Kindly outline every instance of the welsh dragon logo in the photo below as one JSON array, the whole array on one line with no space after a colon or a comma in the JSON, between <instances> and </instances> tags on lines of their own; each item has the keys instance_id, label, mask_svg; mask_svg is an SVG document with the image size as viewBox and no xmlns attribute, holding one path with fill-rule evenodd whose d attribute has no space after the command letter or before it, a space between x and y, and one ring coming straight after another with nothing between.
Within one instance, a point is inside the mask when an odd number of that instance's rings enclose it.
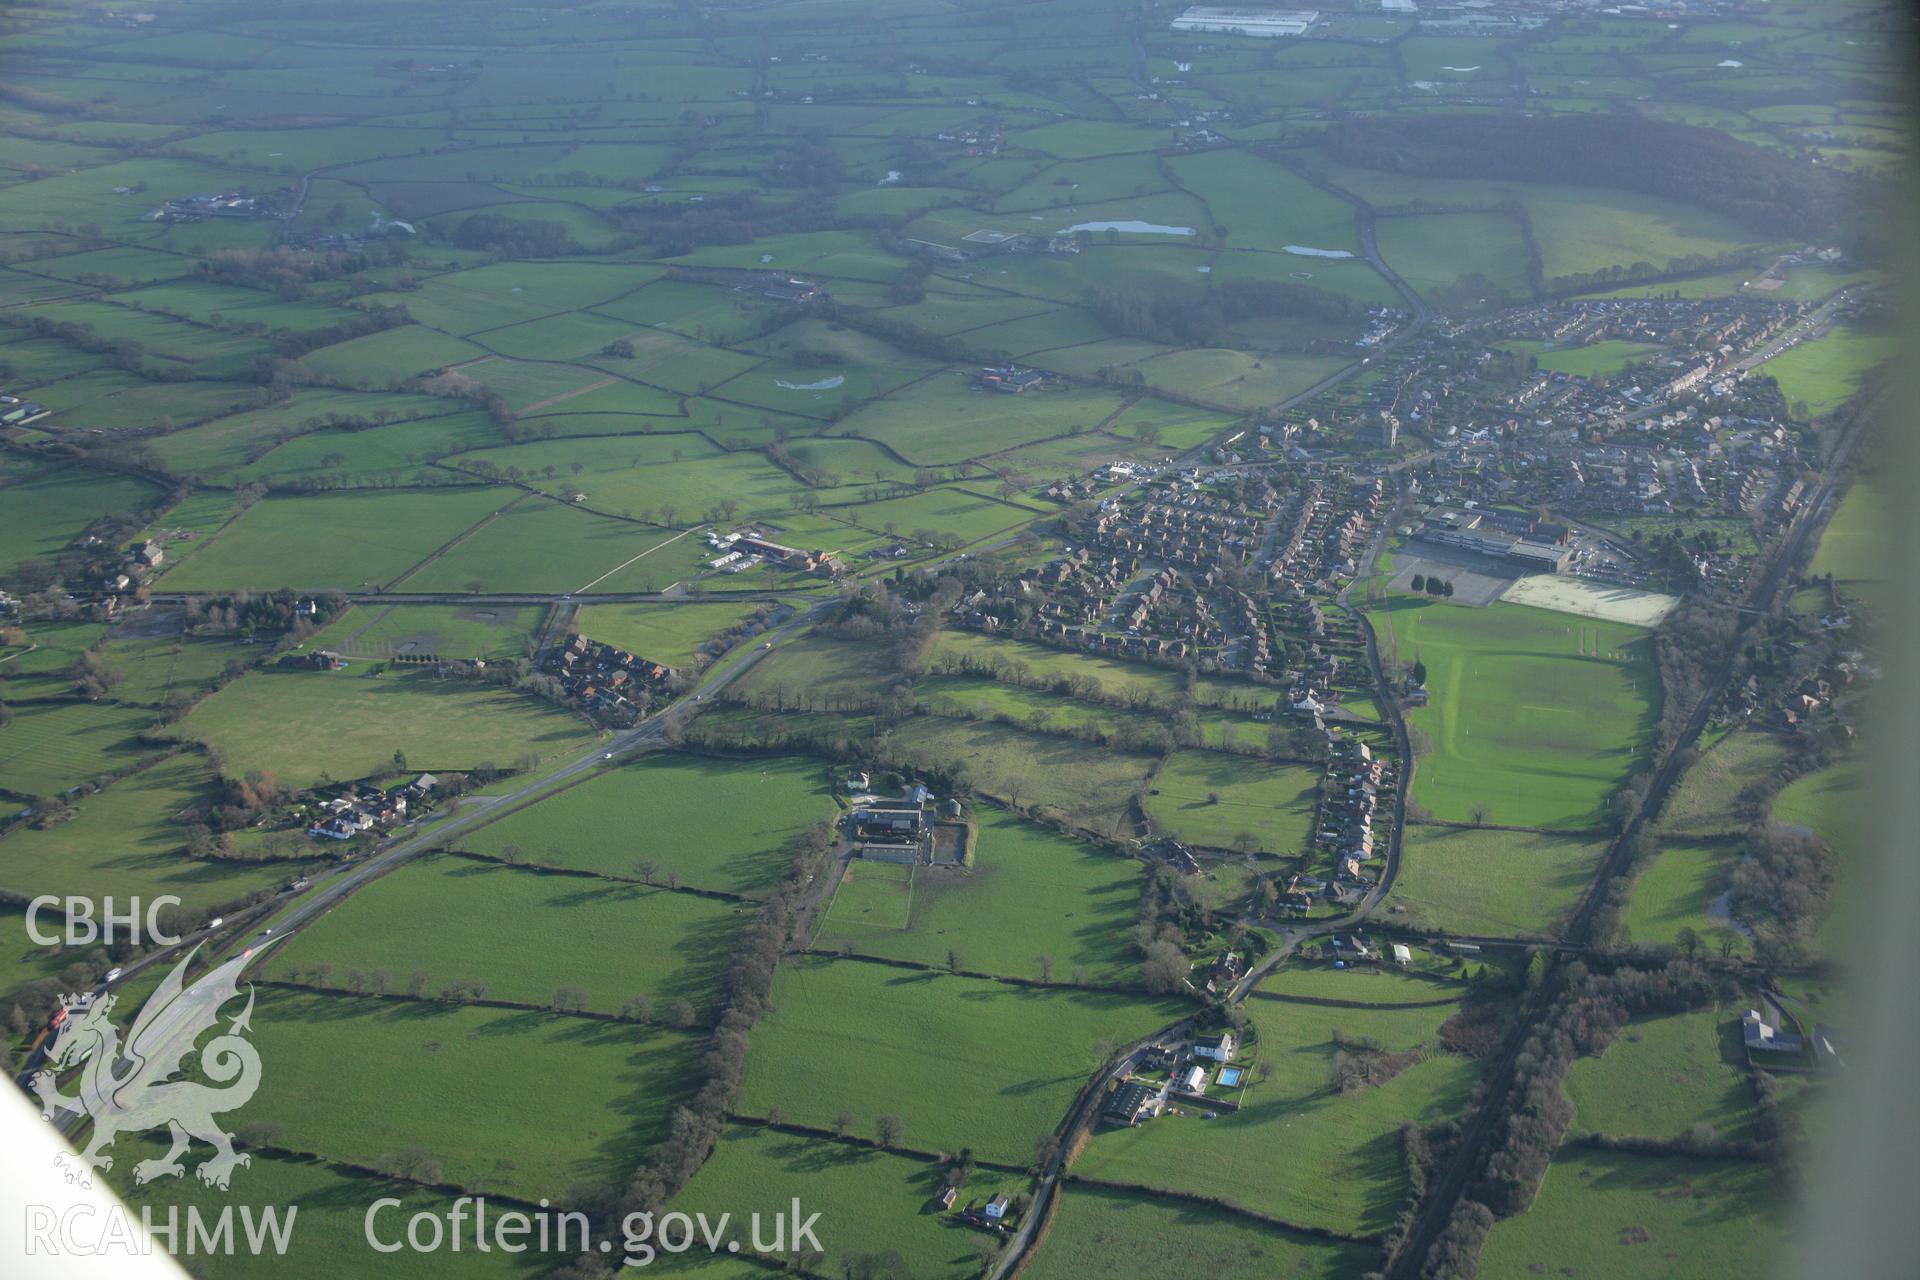
<instances>
[{"instance_id":1,"label":"welsh dragon logo","mask_svg":"<svg viewBox=\"0 0 1920 1280\"><path fill-rule=\"evenodd\" d=\"M248 957L234 957L186 988L182 977L197 948L174 967L137 1015L124 1045L110 1016L118 1000L114 995L62 998L65 1015L48 1050L49 1066L34 1075L32 1085L48 1120L68 1111L92 1120L91 1138L79 1157L85 1165L107 1171L114 1161L105 1151L120 1133L136 1133L167 1126L172 1146L163 1158L139 1161L134 1170L137 1184L185 1173L181 1159L195 1139L214 1148L215 1154L197 1167L197 1176L208 1185L227 1190L234 1167L250 1164L250 1156L233 1151L231 1136L214 1120L215 1113L236 1110L257 1091L262 1067L256 1050L241 1034L249 1030L254 997L249 983L246 1006L199 1053L200 1071L225 1088L215 1088L191 1079L173 1080L202 1033L218 1024L220 1008L239 995L237 978ZM80 1065L78 1098L60 1093L56 1073Z\"/></svg>"}]
</instances>

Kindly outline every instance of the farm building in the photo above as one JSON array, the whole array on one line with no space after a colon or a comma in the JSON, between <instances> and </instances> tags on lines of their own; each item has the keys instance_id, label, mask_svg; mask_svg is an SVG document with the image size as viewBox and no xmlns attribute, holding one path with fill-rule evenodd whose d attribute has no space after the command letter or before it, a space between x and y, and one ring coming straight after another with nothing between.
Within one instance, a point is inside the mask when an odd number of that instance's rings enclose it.
<instances>
[{"instance_id":1,"label":"farm building","mask_svg":"<svg viewBox=\"0 0 1920 1280\"><path fill-rule=\"evenodd\" d=\"M1207 32L1267 38L1303 36L1319 17L1318 11L1276 10L1195 6L1188 9L1170 23L1170 30L1181 32Z\"/></svg>"},{"instance_id":2,"label":"farm building","mask_svg":"<svg viewBox=\"0 0 1920 1280\"><path fill-rule=\"evenodd\" d=\"M1757 1010L1750 1010L1743 1016L1742 1023L1744 1043L1748 1050L1783 1053L1799 1053L1803 1047L1802 1039L1798 1034L1781 1030L1772 1024Z\"/></svg>"},{"instance_id":3,"label":"farm building","mask_svg":"<svg viewBox=\"0 0 1920 1280\"><path fill-rule=\"evenodd\" d=\"M1129 1126L1136 1126L1156 1113L1158 1098L1156 1091L1141 1083L1128 1083L1123 1085L1112 1094L1102 1112L1104 1118L1109 1122Z\"/></svg>"}]
</instances>

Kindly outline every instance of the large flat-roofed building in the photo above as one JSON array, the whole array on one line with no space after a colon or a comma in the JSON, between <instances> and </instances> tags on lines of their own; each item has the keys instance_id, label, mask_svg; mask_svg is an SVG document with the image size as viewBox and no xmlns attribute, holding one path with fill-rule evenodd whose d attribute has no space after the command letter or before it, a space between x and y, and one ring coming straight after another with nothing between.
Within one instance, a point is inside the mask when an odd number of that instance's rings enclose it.
<instances>
[{"instance_id":1,"label":"large flat-roofed building","mask_svg":"<svg viewBox=\"0 0 1920 1280\"><path fill-rule=\"evenodd\" d=\"M1169 24L1172 31L1236 34L1266 38L1303 36L1319 17L1318 11L1310 11L1196 6L1188 9Z\"/></svg>"}]
</instances>

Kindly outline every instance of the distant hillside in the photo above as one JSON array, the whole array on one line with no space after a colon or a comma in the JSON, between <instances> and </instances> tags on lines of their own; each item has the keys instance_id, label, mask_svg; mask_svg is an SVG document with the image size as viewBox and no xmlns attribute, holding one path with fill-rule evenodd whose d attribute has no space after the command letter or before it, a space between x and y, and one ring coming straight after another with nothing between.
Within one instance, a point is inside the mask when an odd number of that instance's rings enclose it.
<instances>
[{"instance_id":1,"label":"distant hillside","mask_svg":"<svg viewBox=\"0 0 1920 1280\"><path fill-rule=\"evenodd\" d=\"M1723 214L1763 234L1816 239L1836 234L1843 208L1860 200L1862 180L1700 127L1614 115L1587 115L1547 118L1454 114L1389 121L1343 121L1329 128L1323 144L1339 160L1386 171L1434 177L1469 177L1607 186L1680 200Z\"/></svg>"}]
</instances>

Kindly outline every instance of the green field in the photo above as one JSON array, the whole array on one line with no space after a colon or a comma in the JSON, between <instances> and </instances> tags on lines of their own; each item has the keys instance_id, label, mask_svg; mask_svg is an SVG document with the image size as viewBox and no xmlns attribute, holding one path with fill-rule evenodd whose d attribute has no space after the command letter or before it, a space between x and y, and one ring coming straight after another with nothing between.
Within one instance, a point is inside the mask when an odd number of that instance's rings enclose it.
<instances>
[{"instance_id":1,"label":"green field","mask_svg":"<svg viewBox=\"0 0 1920 1280\"><path fill-rule=\"evenodd\" d=\"M1844 857L1859 857L1869 853L1865 841L1872 809L1865 766L1857 763L1832 766L1798 778L1774 796L1772 816L1775 822L1811 831Z\"/></svg>"},{"instance_id":2,"label":"green field","mask_svg":"<svg viewBox=\"0 0 1920 1280\"><path fill-rule=\"evenodd\" d=\"M328 648L351 658L385 659L402 656L500 660L525 656L548 611L538 606L484 605L471 606L423 605L384 605L373 603L353 608L309 642L309 648Z\"/></svg>"},{"instance_id":3,"label":"green field","mask_svg":"<svg viewBox=\"0 0 1920 1280\"><path fill-rule=\"evenodd\" d=\"M447 772L485 767L508 768L523 756L541 759L584 751L594 740L594 732L583 720L554 706L494 684L438 677L431 669L395 667L381 673L377 664L356 661L343 671L269 670L253 673L200 703L176 731L182 736L203 741L219 750L234 770L264 770L294 785L311 785L324 774L342 780L392 772L394 752L403 752L411 769Z\"/></svg>"},{"instance_id":4,"label":"green field","mask_svg":"<svg viewBox=\"0 0 1920 1280\"><path fill-rule=\"evenodd\" d=\"M997 809L981 808L977 815L979 824L973 864L966 867L922 866L915 869L855 861L838 891L815 946L828 953L843 946L862 954L941 965L952 950L965 970L1040 979L1042 955L1049 958L1055 981L1065 982L1079 969L1096 981L1134 980L1127 938L1140 896L1140 868L1133 860L1090 844L1067 839Z\"/></svg>"},{"instance_id":5,"label":"green field","mask_svg":"<svg viewBox=\"0 0 1920 1280\"><path fill-rule=\"evenodd\" d=\"M1336 1280L1363 1273L1377 1262L1377 1253L1365 1245L1344 1245L1267 1226L1228 1211L1095 1186L1070 1185L1061 1191L1057 1213L1040 1249L1022 1273L1036 1280L1146 1280L1198 1270L1222 1280Z\"/></svg>"},{"instance_id":6,"label":"green field","mask_svg":"<svg viewBox=\"0 0 1920 1280\"><path fill-rule=\"evenodd\" d=\"M721 632L750 620L762 606L745 602L718 602L709 604L605 604L582 607L575 621L575 628L588 638L615 646L657 662L676 667L693 665L706 644Z\"/></svg>"},{"instance_id":7,"label":"green field","mask_svg":"<svg viewBox=\"0 0 1920 1280\"><path fill-rule=\"evenodd\" d=\"M1604 822L1610 796L1638 768L1658 713L1659 697L1648 633L1637 628L1501 603L1484 608L1434 603L1403 595L1376 609L1376 619L1387 624L1403 662L1417 652L1429 670L1430 704L1408 714L1417 736L1413 798L1437 818L1466 822L1484 805L1486 821L1509 826L1589 828Z\"/></svg>"},{"instance_id":8,"label":"green field","mask_svg":"<svg viewBox=\"0 0 1920 1280\"><path fill-rule=\"evenodd\" d=\"M1766 362L1758 371L1774 377L1796 418L1819 418L1839 407L1859 389L1867 372L1896 353L1899 340L1890 333L1868 331L1842 322L1820 337L1807 339L1788 351Z\"/></svg>"},{"instance_id":9,"label":"green field","mask_svg":"<svg viewBox=\"0 0 1920 1280\"><path fill-rule=\"evenodd\" d=\"M1716 920L1712 906L1731 888L1731 876L1738 859L1738 848L1729 842L1663 841L1658 853L1637 870L1623 924L1631 941L1656 945L1673 945L1682 929L1692 929L1711 954L1731 945L1733 954L1742 954L1748 945L1723 914Z\"/></svg>"},{"instance_id":10,"label":"green field","mask_svg":"<svg viewBox=\"0 0 1920 1280\"><path fill-rule=\"evenodd\" d=\"M423 1147L441 1162L449 1181L526 1198L557 1197L576 1181L620 1182L694 1087L695 1042L684 1033L511 1010L451 1006L430 1002L262 990L253 1016L254 1042L265 1068L259 1091L247 1108L249 1120L280 1125L280 1145L364 1165L410 1147ZM565 1062L566 1086L558 1089L543 1086L556 1062ZM501 1095L540 1099L540 1105L497 1107ZM487 1125L472 1123L483 1108Z\"/></svg>"},{"instance_id":11,"label":"green field","mask_svg":"<svg viewBox=\"0 0 1920 1280\"><path fill-rule=\"evenodd\" d=\"M307 497L269 497L254 505L204 547L161 579L169 591L299 588L371 589L396 579L503 506L510 496L505 490L468 488L417 491L406 494L331 494Z\"/></svg>"},{"instance_id":12,"label":"green field","mask_svg":"<svg viewBox=\"0 0 1920 1280\"><path fill-rule=\"evenodd\" d=\"M1068 738L1031 733L1000 725L919 716L902 725L889 739L889 756L906 765L964 762L973 788L994 800L1109 834L1124 823L1131 797L1145 781L1153 758Z\"/></svg>"},{"instance_id":13,"label":"green field","mask_svg":"<svg viewBox=\"0 0 1920 1280\"><path fill-rule=\"evenodd\" d=\"M0 789L27 796L53 795L117 769L128 767L155 749L138 743L138 735L155 722L151 709L76 701L55 703L29 703L14 709L11 721L0 732Z\"/></svg>"},{"instance_id":14,"label":"green field","mask_svg":"<svg viewBox=\"0 0 1920 1280\"><path fill-rule=\"evenodd\" d=\"M1204 1122L1193 1115L1164 1115L1135 1128L1100 1131L1072 1169L1087 1177L1224 1199L1298 1225L1358 1233L1383 1231L1401 1207L1408 1192L1400 1128L1403 1122L1427 1124L1464 1113L1477 1071L1471 1062L1439 1050L1431 1040L1454 1006L1411 1010L1336 1008L1256 1000L1245 1005L1258 1034L1258 1056L1276 1067L1271 1079L1251 1083L1241 1096L1241 1109ZM1333 1091L1328 1081L1335 1035L1372 1037L1392 1054L1426 1046L1422 1059L1383 1084L1349 1096Z\"/></svg>"},{"instance_id":15,"label":"green field","mask_svg":"<svg viewBox=\"0 0 1920 1280\"><path fill-rule=\"evenodd\" d=\"M273 1274L295 1280L328 1280L343 1273L393 1280L440 1280L445 1277L531 1277L553 1266L560 1251L543 1254L535 1247L516 1255L497 1248L482 1254L469 1245L462 1251L380 1253L367 1244L367 1214L375 1199L392 1198L401 1203L380 1209L374 1224L382 1244L404 1240L407 1220L422 1211L445 1219L455 1198L454 1192L421 1188L407 1181L382 1179L317 1159L252 1150L250 1164L234 1173L230 1191L207 1186L191 1173L196 1160L211 1153L198 1145L186 1158L187 1174L134 1186L133 1169L137 1161L163 1156L166 1144L158 1139L125 1137L115 1144L114 1190L135 1214L150 1211L157 1226L166 1224L169 1207L181 1210L181 1230L187 1230L189 1207L211 1227L227 1207L276 1208L293 1224L286 1253L272 1257ZM263 1262L247 1250L239 1214L235 1218L236 1252L200 1252L190 1259L194 1274L217 1280L241 1280L258 1274Z\"/></svg>"},{"instance_id":16,"label":"green field","mask_svg":"<svg viewBox=\"0 0 1920 1280\"><path fill-rule=\"evenodd\" d=\"M843 1109L855 1117L857 1132L870 1132L875 1116L896 1113L904 1122L902 1144L914 1149L951 1151L970 1146L985 1159L1025 1163L1099 1064L1093 1050L1103 1042L1124 1043L1179 1017L1180 1005L1111 992L1027 989L974 979L812 955L783 968L775 980L772 1011L756 1027L739 1109L755 1116L777 1106L797 1123L827 1128Z\"/></svg>"},{"instance_id":17,"label":"green field","mask_svg":"<svg viewBox=\"0 0 1920 1280\"><path fill-rule=\"evenodd\" d=\"M1517 1280L1569 1270L1582 1277L1644 1277L1652 1271L1674 1277L1722 1276L1735 1272L1766 1272L1786 1246L1786 1199L1765 1164L1629 1154L1569 1147L1555 1156L1536 1199L1526 1212L1495 1225L1482 1251L1479 1274L1489 1280Z\"/></svg>"},{"instance_id":18,"label":"green field","mask_svg":"<svg viewBox=\"0 0 1920 1280\"><path fill-rule=\"evenodd\" d=\"M1613 377L1631 365L1649 360L1659 354L1659 348L1651 344L1618 340L1606 340L1573 347L1558 347L1548 344L1518 342L1507 344L1508 349L1533 355L1538 370L1584 377Z\"/></svg>"},{"instance_id":19,"label":"green field","mask_svg":"<svg viewBox=\"0 0 1920 1280\"><path fill-rule=\"evenodd\" d=\"M1415 289L1437 301L1476 303L1482 298L1524 298L1528 290L1525 249L1518 223L1507 213L1475 212L1399 216L1380 220L1377 231L1383 258Z\"/></svg>"},{"instance_id":20,"label":"green field","mask_svg":"<svg viewBox=\"0 0 1920 1280\"><path fill-rule=\"evenodd\" d=\"M33 473L20 482L0 488L0 581L11 581L21 562L57 554L82 534L91 522L102 515L127 513L143 508L160 496L152 487L131 478L117 476L105 477L78 468L47 468Z\"/></svg>"},{"instance_id":21,"label":"green field","mask_svg":"<svg viewBox=\"0 0 1920 1280\"><path fill-rule=\"evenodd\" d=\"M418 970L431 974L433 991L457 981L485 981L492 999L546 1005L562 987L581 990L588 1011L613 1014L635 995L650 996L660 1010L672 999L686 999L703 1013L710 1007L745 916L733 905L689 894L546 874L453 856L404 867L332 911L275 956L267 969L275 977L351 989L355 970L366 977L362 989L402 991ZM331 974L317 980L312 971L320 963L331 966Z\"/></svg>"},{"instance_id":22,"label":"green field","mask_svg":"<svg viewBox=\"0 0 1920 1280\"><path fill-rule=\"evenodd\" d=\"M286 880L289 873L284 865L189 860L185 855L186 832L175 820L182 809L211 799L211 777L203 760L184 753L121 780L76 804L73 817L38 829L21 825L0 839L0 886L29 898L42 894L140 896L179 895L186 910L198 910Z\"/></svg>"},{"instance_id":23,"label":"green field","mask_svg":"<svg viewBox=\"0 0 1920 1280\"><path fill-rule=\"evenodd\" d=\"M977 1151L968 1197L1033 1190L1023 1170L1115 1046L1197 1014L1200 997L1146 998L1145 939L1175 921L1192 958L1301 942L1260 907L1267 881L1328 870L1319 750L1279 705L1303 674L1298 592L1267 569L1297 509L1316 551L1360 555L1344 515L1385 462L1389 495L1591 522L1622 540L1709 533L1748 572L1779 527L1739 510L1745 472L1830 464L1832 424L1893 359L1887 196L1913 149L1886 0L1633 6L1437 4L1327 8L1302 39L1170 30L1185 2L643 1L637 4L13 6L0 104L0 391L50 411L0 428L1 893L154 898L285 931L298 883L397 840L435 847L362 879L275 945L254 973L263 1091L233 1125L258 1146L234 1194L308 1206L288 1275L424 1277L617 1270L620 1257L368 1254L359 1217L376 1193L444 1209L459 1190L599 1206L656 1200L650 1161L687 1211L824 1210L824 1257L658 1259L665 1273L719 1280L989 1277L1005 1240L928 1207L940 1152ZM1376 815L1372 925L1426 939L1410 964L1338 968L1320 936L1287 953L1251 1000L1244 1110L1094 1133L1021 1270L1040 1280L1360 1276L1375 1270L1412 1190L1402 1130L1467 1117L1485 1065L1440 1048L1444 1020L1483 999L1509 1033L1527 945L1567 928L1659 736L1662 690L1652 632L1534 608L1382 594L1385 557L1359 592L1302 584L1330 617L1315 656L1339 656L1332 738L1395 755L1410 825ZM1830 843L1835 902L1818 922L1748 901L1822 961L1858 950L1840 891L1874 888L1868 741L1773 795L1800 754L1783 734L1748 726L1708 733L1663 806L1609 946L1636 963L1684 941L1724 967L1766 955L1722 911L1748 837L1769 821ZM1786 1200L1754 1166L1600 1155L1576 1135L1533 1210L1494 1229L1484 1276L1769 1274L1782 1268ZM1766 689L1862 651L1834 715L1864 724L1893 586L1884 524L1899 486L1852 483L1753 666ZM1575 1074L1580 1131L1762 1134L1726 1041L1716 1014L1642 1022ZM957 797L971 829L961 864L897 866L837 855L846 776ZM471 791L374 841L301 840L312 796L257 813L245 791L402 779L468 772ZM1788 350L1682 425L1571 381L1671 371L1795 305ZM1146 663L1028 641L1047 620L1112 623L1113 593L1166 563L1185 578L1151 626L1192 646L1190 662ZM572 634L676 669L645 692L641 730L600 729L544 661ZM95 961L20 946L0 948L0 1011ZM1242 590L1283 650L1265 677L1219 669ZM837 572L714 564L729 530L833 556ZM1431 701L1396 713L1340 603L1369 610L1387 678L1424 664ZM1674 513L1616 514L1661 449L1699 460L1704 494L1660 462ZM1094 528L1103 509L1158 504L1200 555ZM1169 905L1151 845L1166 838L1203 851ZM416 1146L442 1168L394 1180L366 1168ZM76 665L91 651L125 678L85 701ZM1449 932L1513 940L1465 962L1433 940ZM135 1196L213 1208L229 1197L180 1183ZM150 538L166 559L121 589L126 551ZM1005 363L1044 375L1018 396L980 377ZM254 1275L264 1261L188 1258L195 1275ZM280 590L334 614L276 627ZM759 915L786 934L762 994ZM1818 971L1793 998L1828 1008L1841 982ZM1408 434L1386 451L1362 427L1384 409ZM1800 424L1782 451L1752 434L1771 414ZM884 1114L901 1116L903 1150L866 1145ZM1414 505L1370 512L1389 549ZM118 984L129 1003L158 987L152 966ZM1222 498L1244 525L1184 521ZM1782 1077L1789 1115L1823 1092ZM1643 127L1657 161L1612 152ZM1069 584L1045 566L1087 552ZM1525 365L1559 380L1523 395Z\"/></svg>"},{"instance_id":24,"label":"green field","mask_svg":"<svg viewBox=\"0 0 1920 1280\"><path fill-rule=\"evenodd\" d=\"M980 1259L973 1246L977 1234L930 1207L943 1184L941 1167L928 1161L749 1125L734 1125L726 1131L719 1149L674 1201L674 1208L685 1213L733 1214L742 1250L753 1247L744 1219L757 1210L768 1223L797 1196L808 1214L820 1214L815 1230L831 1265L854 1255L897 1251L916 1277L968 1280L978 1274ZM978 1170L961 1188L956 1209L998 1193L1025 1190L1025 1178ZM762 1243L773 1243L770 1224Z\"/></svg>"},{"instance_id":25,"label":"green field","mask_svg":"<svg viewBox=\"0 0 1920 1280\"><path fill-rule=\"evenodd\" d=\"M1709 1124L1721 1138L1744 1140L1759 1137L1760 1119L1752 1085L1747 1078L1738 1012L1731 1008L1636 1019L1628 1024L1601 1056L1577 1059L1569 1073L1565 1088L1575 1107L1574 1129L1620 1137L1674 1138L1690 1132L1696 1124Z\"/></svg>"},{"instance_id":26,"label":"green field","mask_svg":"<svg viewBox=\"0 0 1920 1280\"><path fill-rule=\"evenodd\" d=\"M1889 569L1882 554L1892 500L1885 488L1864 477L1850 485L1821 535L1808 571L1810 575L1832 574L1845 593L1858 592L1871 604L1880 604Z\"/></svg>"},{"instance_id":27,"label":"green field","mask_svg":"<svg viewBox=\"0 0 1920 1280\"><path fill-rule=\"evenodd\" d=\"M1686 770L1662 811L1662 829L1679 836L1740 835L1761 815L1740 797L1748 787L1763 787L1787 763L1790 747L1785 737L1757 727L1745 727L1731 732L1703 752Z\"/></svg>"},{"instance_id":28,"label":"green field","mask_svg":"<svg viewBox=\"0 0 1920 1280\"><path fill-rule=\"evenodd\" d=\"M1606 847L1603 839L1546 833L1409 825L1403 836L1403 866L1391 897L1428 926L1454 933L1500 936L1528 936L1551 933L1563 921L1596 875Z\"/></svg>"},{"instance_id":29,"label":"green field","mask_svg":"<svg viewBox=\"0 0 1920 1280\"><path fill-rule=\"evenodd\" d=\"M1204 846L1289 853L1303 850L1308 843L1321 772L1311 766L1273 762L1201 751L1177 751L1154 776L1145 809L1155 823L1183 841Z\"/></svg>"},{"instance_id":30,"label":"green field","mask_svg":"<svg viewBox=\"0 0 1920 1280\"><path fill-rule=\"evenodd\" d=\"M791 862L790 842L809 825L832 816L820 768L806 761L779 758L735 760L676 755L651 755L609 771L485 827L463 841L468 849L497 856L512 847L527 861L633 877L633 864L644 857L657 863L660 878L676 874L685 886L751 895L764 894L785 875Z\"/></svg>"}]
</instances>

